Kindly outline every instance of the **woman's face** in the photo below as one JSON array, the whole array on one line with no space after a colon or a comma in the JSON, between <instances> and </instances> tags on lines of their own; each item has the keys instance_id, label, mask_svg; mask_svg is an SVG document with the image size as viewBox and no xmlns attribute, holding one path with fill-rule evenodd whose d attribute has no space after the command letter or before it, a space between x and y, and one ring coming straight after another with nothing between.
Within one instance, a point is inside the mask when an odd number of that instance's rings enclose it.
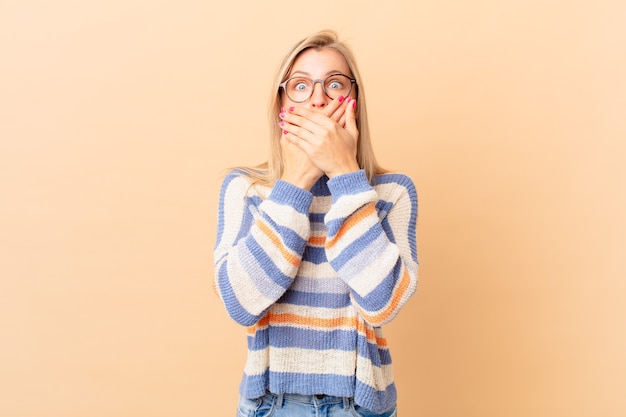
<instances>
[{"instance_id":1,"label":"woman's face","mask_svg":"<svg viewBox=\"0 0 626 417\"><path fill-rule=\"evenodd\" d=\"M291 78L296 76L306 78L313 80L324 80L330 75L341 73L350 77L353 77L342 54L336 50L331 48L326 48L316 49L312 48L304 51L297 57L287 78ZM283 89L281 89L281 106L287 108L293 106L305 107L316 110L320 110L330 103L333 99L326 95L320 83L315 83L313 87L313 92L310 98L303 102L293 102L287 95ZM356 94L355 88L351 89L350 94L354 99ZM327 84L327 88L333 86Z\"/></svg>"}]
</instances>

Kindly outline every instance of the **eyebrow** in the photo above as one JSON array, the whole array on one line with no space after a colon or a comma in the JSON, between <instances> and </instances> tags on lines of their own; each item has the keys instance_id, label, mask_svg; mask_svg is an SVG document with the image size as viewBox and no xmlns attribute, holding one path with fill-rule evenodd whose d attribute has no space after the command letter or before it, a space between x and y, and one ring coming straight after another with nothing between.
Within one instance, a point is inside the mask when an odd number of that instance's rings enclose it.
<instances>
[{"instance_id":1,"label":"eyebrow","mask_svg":"<svg viewBox=\"0 0 626 417\"><path fill-rule=\"evenodd\" d=\"M292 77L297 74L305 75L306 76L311 77L311 74L305 71L297 70L299 71L295 71L290 74L289 77ZM337 74L348 75L338 70L330 70L332 71L328 71L324 76L326 77L330 75Z\"/></svg>"}]
</instances>

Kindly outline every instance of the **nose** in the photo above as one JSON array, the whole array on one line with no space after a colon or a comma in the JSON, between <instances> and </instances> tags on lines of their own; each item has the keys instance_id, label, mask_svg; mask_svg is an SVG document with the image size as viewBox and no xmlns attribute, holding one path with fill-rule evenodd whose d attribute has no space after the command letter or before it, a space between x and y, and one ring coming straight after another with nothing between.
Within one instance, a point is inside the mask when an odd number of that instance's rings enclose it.
<instances>
[{"instance_id":1,"label":"nose","mask_svg":"<svg viewBox=\"0 0 626 417\"><path fill-rule=\"evenodd\" d=\"M324 107L328 104L329 99L325 93L323 89L322 82L320 81L315 81L313 87L313 91L311 96L309 102L312 108L316 109L320 109Z\"/></svg>"}]
</instances>

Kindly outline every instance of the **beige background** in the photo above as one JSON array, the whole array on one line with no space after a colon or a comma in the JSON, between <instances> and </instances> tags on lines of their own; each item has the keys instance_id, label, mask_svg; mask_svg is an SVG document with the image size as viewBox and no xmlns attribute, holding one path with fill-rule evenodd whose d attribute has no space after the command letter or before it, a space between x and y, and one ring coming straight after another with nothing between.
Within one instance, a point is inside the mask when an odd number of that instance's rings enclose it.
<instances>
[{"instance_id":1,"label":"beige background","mask_svg":"<svg viewBox=\"0 0 626 417\"><path fill-rule=\"evenodd\" d=\"M245 351L245 331L229 319L211 288L217 197L222 171L231 165L260 163L266 150L266 105L274 69L289 47L308 32L335 27L356 51L367 92L375 147L384 165L409 174L417 184L420 200L418 239L421 267L418 293L387 331L394 355L402 416L596 416L626 416L625 200L626 4L622 1L426 1L224 2L131 0L55 1L2 0L0 16L0 414L4 416L233 416Z\"/></svg>"}]
</instances>

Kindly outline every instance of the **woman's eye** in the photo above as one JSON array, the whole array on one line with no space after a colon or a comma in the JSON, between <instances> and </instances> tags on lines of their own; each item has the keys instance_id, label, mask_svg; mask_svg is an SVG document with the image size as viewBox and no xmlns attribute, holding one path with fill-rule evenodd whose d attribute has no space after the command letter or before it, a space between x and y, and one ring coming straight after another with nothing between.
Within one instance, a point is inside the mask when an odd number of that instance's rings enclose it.
<instances>
[{"instance_id":1,"label":"woman's eye","mask_svg":"<svg viewBox=\"0 0 626 417\"><path fill-rule=\"evenodd\" d=\"M337 81L333 81L328 84L328 88L333 89L339 89L343 88L343 84Z\"/></svg>"},{"instance_id":2,"label":"woman's eye","mask_svg":"<svg viewBox=\"0 0 626 417\"><path fill-rule=\"evenodd\" d=\"M308 87L306 83L301 82L299 83L298 83L294 86L295 90L302 91L306 90Z\"/></svg>"}]
</instances>

